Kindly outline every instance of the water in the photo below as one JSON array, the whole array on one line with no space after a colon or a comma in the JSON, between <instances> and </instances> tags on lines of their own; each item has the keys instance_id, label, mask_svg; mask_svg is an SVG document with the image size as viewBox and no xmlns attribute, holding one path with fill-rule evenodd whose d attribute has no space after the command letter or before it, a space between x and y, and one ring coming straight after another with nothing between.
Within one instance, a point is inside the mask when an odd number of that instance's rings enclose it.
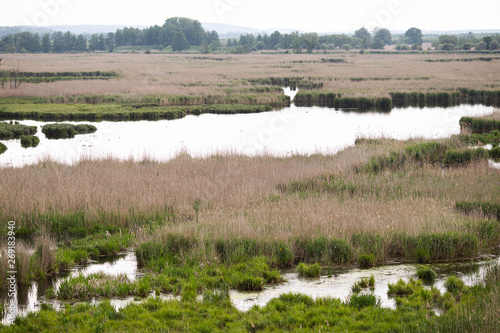
<instances>
[{"instance_id":1,"label":"water","mask_svg":"<svg viewBox=\"0 0 500 333\"><path fill-rule=\"evenodd\" d=\"M324 107L297 107L293 105L282 110L253 114L221 115L206 114L174 120L125 122L104 122L92 123L98 128L95 134L79 135L72 139L58 140L49 140L41 132L41 127L47 122L23 121L19 123L39 127L37 136L41 139L37 148L22 148L19 140L3 141L9 149L0 156L0 167L19 167L35 163L47 157L69 165L83 158L104 158L108 157L139 160L146 157L163 162L174 157L180 152L186 152L193 156L201 157L220 152L240 153L252 156L267 153L277 156L288 156L294 154L311 154L316 153L333 154L354 144L356 137L385 137L397 139L407 139L419 137L430 139L444 138L460 132L459 119L463 116L480 116L494 113L494 108L481 105L464 105L447 108L397 108L388 113L341 111ZM285 93L293 98L295 92L285 88ZM89 122L73 122L76 124Z\"/></svg>"},{"instance_id":2,"label":"water","mask_svg":"<svg viewBox=\"0 0 500 333\"><path fill-rule=\"evenodd\" d=\"M393 263L386 265L367 269L353 268L338 268L333 270L331 277L325 276L315 279L300 278L294 270L282 272L286 282L274 285L269 285L259 292L241 292L234 290L230 290L230 296L235 307L241 311L246 311L255 305L264 306L272 299L286 293L300 293L308 295L314 298L323 297L331 297L345 300L348 295L353 284L361 278L368 277L373 274L376 282L373 292L381 301L381 307L395 308L395 301L387 295L388 283L395 283L400 279L406 279L416 276L418 264L409 264ZM142 273L138 271L136 258L134 252L128 252L112 258L104 258L86 265L75 265L66 276L47 281L33 282L29 285L19 286L17 297L18 315L23 316L30 312L39 311L41 303L51 304L57 311L64 308L66 304L76 305L82 301L64 302L45 298L44 294L47 288L52 287L57 288L63 280L81 273L85 275L101 271L112 275L125 274L132 280L143 277ZM479 261L474 261L435 264L431 266L439 274L434 284L439 290L444 291L444 281L451 275L457 275L469 286L477 283L484 274L487 266L491 264L500 264L500 255L496 254L483 258ZM133 303L145 301L131 296L123 298L114 298L109 301L117 310ZM167 300L179 298L169 294L163 294L159 297ZM8 299L4 290L1 295L2 301L5 305ZM89 303L96 304L102 301L101 299L91 299ZM2 322L7 323L5 316Z\"/></svg>"}]
</instances>

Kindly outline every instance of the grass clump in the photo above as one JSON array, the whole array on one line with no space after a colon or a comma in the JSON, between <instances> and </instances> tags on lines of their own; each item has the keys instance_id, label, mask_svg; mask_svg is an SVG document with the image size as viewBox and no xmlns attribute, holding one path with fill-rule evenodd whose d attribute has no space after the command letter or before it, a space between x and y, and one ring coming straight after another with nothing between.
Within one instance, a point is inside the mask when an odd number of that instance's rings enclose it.
<instances>
[{"instance_id":1,"label":"grass clump","mask_svg":"<svg viewBox=\"0 0 500 333\"><path fill-rule=\"evenodd\" d=\"M359 254L357 258L358 263L360 266L361 267L366 268L374 266L376 261L375 255L371 254Z\"/></svg>"},{"instance_id":2,"label":"grass clump","mask_svg":"<svg viewBox=\"0 0 500 333\"><path fill-rule=\"evenodd\" d=\"M375 279L373 275L372 275L368 278L362 278L354 283L352 287L351 286L351 291L354 293L359 293L362 289L370 287L370 288L374 288L375 284Z\"/></svg>"},{"instance_id":3,"label":"grass clump","mask_svg":"<svg viewBox=\"0 0 500 333\"><path fill-rule=\"evenodd\" d=\"M4 144L0 142L0 154L4 153L7 149L7 148Z\"/></svg>"},{"instance_id":4,"label":"grass clump","mask_svg":"<svg viewBox=\"0 0 500 333\"><path fill-rule=\"evenodd\" d=\"M368 307L376 307L380 306L380 302L377 299L375 295L369 294L359 294L355 293L350 295L348 302L349 306L353 307L359 310Z\"/></svg>"},{"instance_id":5,"label":"grass clump","mask_svg":"<svg viewBox=\"0 0 500 333\"><path fill-rule=\"evenodd\" d=\"M23 125L16 123L17 124L2 122L0 122L0 140L18 139L22 136L34 135L37 131L37 126L32 126Z\"/></svg>"},{"instance_id":6,"label":"grass clump","mask_svg":"<svg viewBox=\"0 0 500 333\"><path fill-rule=\"evenodd\" d=\"M37 147L40 141L38 137L36 136L21 136L21 146L25 148L32 147Z\"/></svg>"},{"instance_id":7,"label":"grass clump","mask_svg":"<svg viewBox=\"0 0 500 333\"><path fill-rule=\"evenodd\" d=\"M455 276L449 276L445 282L445 286L446 290L452 294L456 295L463 292L466 288L464 282L457 277Z\"/></svg>"},{"instance_id":8,"label":"grass clump","mask_svg":"<svg viewBox=\"0 0 500 333\"><path fill-rule=\"evenodd\" d=\"M432 282L436 279L437 275L437 274L432 268L424 266L418 268L417 273L418 278L424 281L428 282Z\"/></svg>"},{"instance_id":9,"label":"grass clump","mask_svg":"<svg viewBox=\"0 0 500 333\"><path fill-rule=\"evenodd\" d=\"M57 124L50 124L42 126L42 131L46 136L47 138L52 139L59 139L74 138L75 135L93 133L97 131L97 129L95 126L87 124L81 124L77 125L62 123Z\"/></svg>"},{"instance_id":10,"label":"grass clump","mask_svg":"<svg viewBox=\"0 0 500 333\"><path fill-rule=\"evenodd\" d=\"M100 272L85 276L81 274L75 277L66 280L62 282L57 293L57 297L62 300L81 299L89 299L93 297L107 297L126 296L134 293L140 284L131 282L125 274L113 276Z\"/></svg>"},{"instance_id":11,"label":"grass clump","mask_svg":"<svg viewBox=\"0 0 500 333\"><path fill-rule=\"evenodd\" d=\"M311 278L316 278L320 276L321 271L321 267L318 263L312 264L309 265L304 263L300 263L297 267L297 271L300 277L301 276Z\"/></svg>"}]
</instances>

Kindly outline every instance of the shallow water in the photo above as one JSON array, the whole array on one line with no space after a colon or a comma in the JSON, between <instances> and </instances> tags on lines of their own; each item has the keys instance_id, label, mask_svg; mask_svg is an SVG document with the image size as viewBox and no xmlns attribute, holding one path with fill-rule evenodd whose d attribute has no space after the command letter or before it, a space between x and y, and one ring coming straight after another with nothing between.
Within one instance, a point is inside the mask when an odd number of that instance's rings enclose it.
<instances>
[{"instance_id":1,"label":"shallow water","mask_svg":"<svg viewBox=\"0 0 500 333\"><path fill-rule=\"evenodd\" d=\"M364 112L344 111L323 107L297 107L293 105L282 110L253 114L222 115L206 114L198 116L189 116L176 120L124 122L103 122L93 123L97 128L97 132L92 134L78 135L74 139L49 140L41 132L41 126L48 123L26 120L19 123L39 127L37 136L41 139L37 148L22 148L19 140L3 141L9 149L0 156L0 167L11 166L18 167L35 163L44 158L50 158L63 163L71 164L83 158L103 158L108 157L139 160L146 157L163 162L174 157L180 152L186 152L193 156L206 156L219 152L234 152L252 156L267 153L277 156L288 156L293 154L334 153L354 145L355 139L361 137L385 137L399 139L406 139L418 137L430 139L443 138L460 133L459 119L463 116L480 116L493 113L494 108L481 105L464 105L447 108L396 108L389 112ZM293 97L296 92L286 89L285 93ZM73 122L76 124L89 122Z\"/></svg>"},{"instance_id":2,"label":"shallow water","mask_svg":"<svg viewBox=\"0 0 500 333\"><path fill-rule=\"evenodd\" d=\"M267 285L261 292L241 292L231 289L230 294L234 306L241 311L246 311L255 305L264 306L272 299L286 293L300 293L308 295L314 298L323 297L331 297L345 300L348 295L353 284L361 278L368 277L373 274L376 282L373 292L381 301L381 307L395 308L395 301L387 295L388 288L387 284L396 282L400 279L408 279L416 276L418 264L408 264L394 263L367 269L353 268L341 268L333 269L330 276L325 275L315 279L300 278L294 270L285 271L281 272L286 281L275 285ZM75 305L83 301L64 302L46 299L44 295L47 288L52 287L57 288L63 280L81 273L85 275L101 271L111 275L125 274L132 280L143 277L138 268L134 252L128 252L113 258L103 258L96 262L73 267L66 276L48 281L33 282L29 285L19 286L16 302L19 316L25 316L28 312L39 311L41 303L51 304L58 311L68 304ZM483 276L487 266L495 263L500 265L500 255L496 254L478 261L433 264L431 267L438 273L438 277L434 284L439 290L444 291L444 282L449 275L457 275L468 285L473 285ZM139 303L145 300L130 296L130 297L110 299L110 303L117 309L122 308L132 303ZM179 299L175 295L163 294L159 298L166 299ZM5 304L9 300L5 292L1 292L1 301ZM91 299L89 303L96 304L102 301L102 299ZM1 322L7 323L6 316Z\"/></svg>"}]
</instances>

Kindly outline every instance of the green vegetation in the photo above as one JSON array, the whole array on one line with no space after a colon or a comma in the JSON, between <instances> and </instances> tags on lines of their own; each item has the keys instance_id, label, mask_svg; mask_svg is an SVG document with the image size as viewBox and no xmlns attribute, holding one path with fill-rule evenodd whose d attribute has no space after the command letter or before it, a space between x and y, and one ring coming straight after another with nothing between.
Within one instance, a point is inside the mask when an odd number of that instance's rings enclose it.
<instances>
[{"instance_id":1,"label":"green vegetation","mask_svg":"<svg viewBox=\"0 0 500 333\"><path fill-rule=\"evenodd\" d=\"M36 136L29 136L23 135L25 136L21 136L21 146L25 148L32 147L37 147L40 141L38 137Z\"/></svg>"},{"instance_id":2,"label":"green vegetation","mask_svg":"<svg viewBox=\"0 0 500 333\"><path fill-rule=\"evenodd\" d=\"M316 278L320 276L321 270L321 266L317 263L309 265L304 263L300 263L297 267L297 271L300 277L301 276L311 278Z\"/></svg>"},{"instance_id":3,"label":"green vegetation","mask_svg":"<svg viewBox=\"0 0 500 333\"><path fill-rule=\"evenodd\" d=\"M4 144L0 142L0 154L4 153L7 149L7 148Z\"/></svg>"},{"instance_id":4,"label":"green vegetation","mask_svg":"<svg viewBox=\"0 0 500 333\"><path fill-rule=\"evenodd\" d=\"M377 110L384 111L390 111L393 106L390 98L384 97L377 98L355 97L343 97L339 94L330 92L312 91L304 92L302 91L296 94L294 101L297 106L311 106L315 105L322 106L333 107L337 109L353 109L361 111Z\"/></svg>"},{"instance_id":5,"label":"green vegetation","mask_svg":"<svg viewBox=\"0 0 500 333\"><path fill-rule=\"evenodd\" d=\"M3 329L7 332L54 332L62 329L66 331L93 331L97 328L105 332L175 330L179 331L206 330L239 332L300 330L309 331L364 331L368 330L376 332L467 332L471 331L494 332L497 328L500 313L491 305L500 300L500 269L496 266L489 270L484 282L453 295L449 293L441 295L437 289L425 289L420 282L412 280L408 282L400 281L390 289L403 297L396 297L396 310L380 307L375 295L353 293L345 303L333 298L313 298L299 294L285 294L272 300L264 307L256 306L244 313L236 310L231 303L225 289L213 292L206 292L201 301L191 298L183 297L179 300L171 300L167 301L152 297L138 304L131 304L117 311L107 300L94 306L87 303L69 306L62 311L55 311L52 307L44 305L39 312L29 314L16 320L16 324ZM433 308L441 308L444 312L439 317L435 315ZM125 287L121 290L117 287L109 289L124 293ZM82 279L82 288L88 282Z\"/></svg>"},{"instance_id":6,"label":"green vegetation","mask_svg":"<svg viewBox=\"0 0 500 333\"><path fill-rule=\"evenodd\" d=\"M19 139L21 136L32 135L36 134L37 130L37 126L29 126L17 124L10 123L0 122L0 140Z\"/></svg>"},{"instance_id":7,"label":"green vegetation","mask_svg":"<svg viewBox=\"0 0 500 333\"><path fill-rule=\"evenodd\" d=\"M88 105L84 104L76 104L72 105L64 104L10 104L0 109L0 119L30 119L44 121L60 121L64 120L75 121L97 121L106 120L117 121L140 120L178 119L184 117L189 114L197 115L205 113L222 114L255 113L272 111L274 109L269 105L220 104L210 105L186 106L159 106L156 104L144 103L129 105L107 104Z\"/></svg>"},{"instance_id":8,"label":"green vegetation","mask_svg":"<svg viewBox=\"0 0 500 333\"><path fill-rule=\"evenodd\" d=\"M424 281L428 282L432 282L436 279L437 275L437 273L431 268L426 266L422 266L417 270L417 274L418 278Z\"/></svg>"},{"instance_id":9,"label":"green vegetation","mask_svg":"<svg viewBox=\"0 0 500 333\"><path fill-rule=\"evenodd\" d=\"M471 132L472 133L480 133L478 134L486 133L494 131L500 131L500 121L494 120L490 120L478 118L466 117L462 117L460 120L460 124L462 128ZM495 136L498 134L491 133Z\"/></svg>"},{"instance_id":10,"label":"green vegetation","mask_svg":"<svg viewBox=\"0 0 500 333\"><path fill-rule=\"evenodd\" d=\"M374 265L376 261L375 255L371 254L359 254L357 260L360 266L365 268L374 266Z\"/></svg>"},{"instance_id":11,"label":"green vegetation","mask_svg":"<svg viewBox=\"0 0 500 333\"><path fill-rule=\"evenodd\" d=\"M372 275L368 278L362 278L354 283L351 289L351 290L353 293L357 293L361 292L362 289L370 287L370 288L374 288L375 284L375 279L373 275Z\"/></svg>"},{"instance_id":12,"label":"green vegetation","mask_svg":"<svg viewBox=\"0 0 500 333\"><path fill-rule=\"evenodd\" d=\"M47 124L42 127L42 131L46 136L47 138L52 139L59 139L74 138L75 135L93 133L97 131L96 127L92 125L84 124L75 125L71 124L59 123L61 124Z\"/></svg>"},{"instance_id":13,"label":"green vegetation","mask_svg":"<svg viewBox=\"0 0 500 333\"><path fill-rule=\"evenodd\" d=\"M60 81L79 80L107 80L119 77L118 73L114 71L93 71L91 72L16 72L8 73L9 77L15 76L27 83L44 83Z\"/></svg>"}]
</instances>

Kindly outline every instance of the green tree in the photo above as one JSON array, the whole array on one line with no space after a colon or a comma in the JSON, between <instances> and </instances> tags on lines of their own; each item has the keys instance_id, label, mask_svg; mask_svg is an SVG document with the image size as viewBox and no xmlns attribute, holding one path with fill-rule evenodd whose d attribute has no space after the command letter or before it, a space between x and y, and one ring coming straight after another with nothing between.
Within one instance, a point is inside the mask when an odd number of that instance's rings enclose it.
<instances>
[{"instance_id":1,"label":"green tree","mask_svg":"<svg viewBox=\"0 0 500 333\"><path fill-rule=\"evenodd\" d=\"M262 41L258 41L255 46L257 50L261 50L265 49L266 46L264 42Z\"/></svg>"},{"instance_id":2,"label":"green tree","mask_svg":"<svg viewBox=\"0 0 500 333\"><path fill-rule=\"evenodd\" d=\"M201 53L205 54L209 54L210 53L210 49L209 45L205 42L204 41L201 47Z\"/></svg>"},{"instance_id":3,"label":"green tree","mask_svg":"<svg viewBox=\"0 0 500 333\"><path fill-rule=\"evenodd\" d=\"M391 32L387 29L386 28L376 29L374 36L374 39L378 38L383 41L384 45L388 45L392 44L392 36Z\"/></svg>"},{"instance_id":4,"label":"green tree","mask_svg":"<svg viewBox=\"0 0 500 333\"><path fill-rule=\"evenodd\" d=\"M181 31L186 39L190 45L200 46L206 36L206 33L199 21L187 18L181 17L173 17L166 20L163 28L167 29L168 34L172 36L172 43L177 31Z\"/></svg>"},{"instance_id":5,"label":"green tree","mask_svg":"<svg viewBox=\"0 0 500 333\"><path fill-rule=\"evenodd\" d=\"M178 31L174 33L171 46L172 46L172 50L175 52L179 51L179 52L190 49L190 44L182 31Z\"/></svg>"},{"instance_id":6,"label":"green tree","mask_svg":"<svg viewBox=\"0 0 500 333\"><path fill-rule=\"evenodd\" d=\"M492 37L490 36L486 36L482 38L482 40L486 45L486 49L490 50L490 45L492 41Z\"/></svg>"},{"instance_id":7,"label":"green tree","mask_svg":"<svg viewBox=\"0 0 500 333\"><path fill-rule=\"evenodd\" d=\"M373 42L371 46L372 49L384 49L384 41L381 39L377 37L375 37Z\"/></svg>"},{"instance_id":8,"label":"green tree","mask_svg":"<svg viewBox=\"0 0 500 333\"><path fill-rule=\"evenodd\" d=\"M45 34L42 39L41 45L43 53L49 53L51 50L51 43L50 36L49 34Z\"/></svg>"},{"instance_id":9,"label":"green tree","mask_svg":"<svg viewBox=\"0 0 500 333\"><path fill-rule=\"evenodd\" d=\"M354 37L359 38L361 41L361 48L366 49L370 47L371 43L371 35L366 28L363 27L355 31Z\"/></svg>"},{"instance_id":10,"label":"green tree","mask_svg":"<svg viewBox=\"0 0 500 333\"><path fill-rule=\"evenodd\" d=\"M292 49L293 49L294 53L301 53L302 51L302 46L300 40L298 36L296 36L293 41L291 45Z\"/></svg>"},{"instance_id":11,"label":"green tree","mask_svg":"<svg viewBox=\"0 0 500 333\"><path fill-rule=\"evenodd\" d=\"M312 51L320 46L319 41L319 37L317 33L306 33L301 36L302 42L305 46L307 50L308 53L312 53Z\"/></svg>"},{"instance_id":12,"label":"green tree","mask_svg":"<svg viewBox=\"0 0 500 333\"><path fill-rule=\"evenodd\" d=\"M422 44L423 42L423 35L421 30L417 28L413 27L409 29L405 32L405 34L406 42L410 44Z\"/></svg>"},{"instance_id":13,"label":"green tree","mask_svg":"<svg viewBox=\"0 0 500 333\"><path fill-rule=\"evenodd\" d=\"M490 44L490 50L499 50L500 48L500 44L497 40L493 40Z\"/></svg>"},{"instance_id":14,"label":"green tree","mask_svg":"<svg viewBox=\"0 0 500 333\"><path fill-rule=\"evenodd\" d=\"M459 41L458 42L458 37L454 35L440 35L438 38L438 45L447 44L451 44L454 46L458 45Z\"/></svg>"},{"instance_id":15,"label":"green tree","mask_svg":"<svg viewBox=\"0 0 500 333\"><path fill-rule=\"evenodd\" d=\"M106 37L105 43L107 48L110 53L114 51L115 43L115 34L111 32L109 32Z\"/></svg>"}]
</instances>

